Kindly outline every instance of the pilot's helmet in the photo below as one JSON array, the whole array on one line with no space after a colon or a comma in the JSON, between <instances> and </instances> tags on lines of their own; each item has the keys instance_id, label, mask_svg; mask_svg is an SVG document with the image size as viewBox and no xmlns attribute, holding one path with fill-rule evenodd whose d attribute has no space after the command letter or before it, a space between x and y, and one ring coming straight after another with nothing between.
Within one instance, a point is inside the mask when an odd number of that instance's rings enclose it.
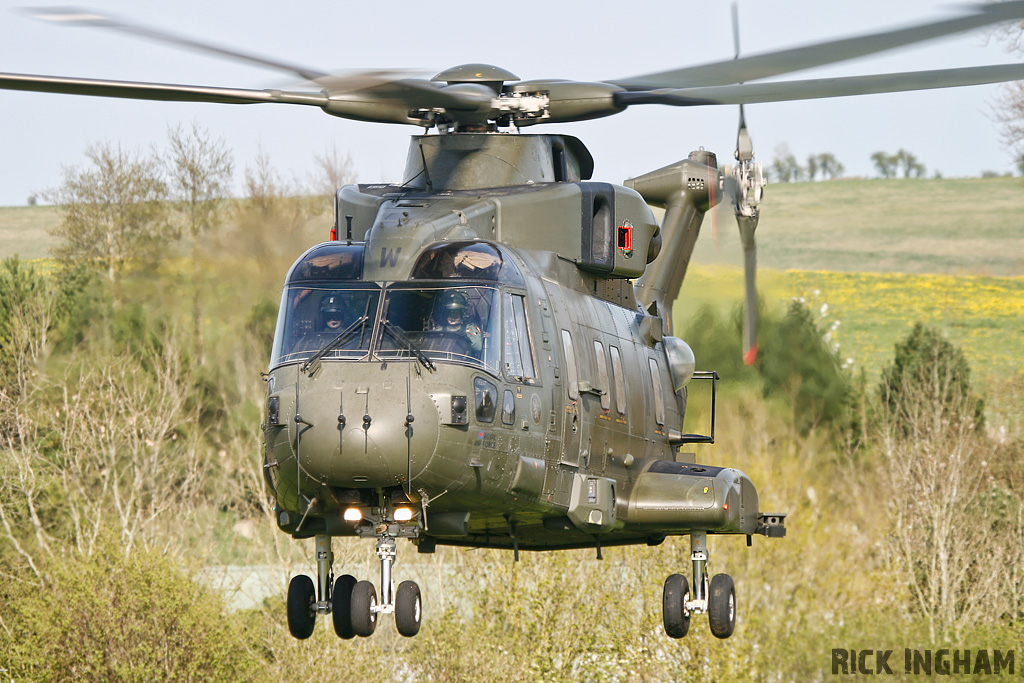
<instances>
[{"instance_id":1,"label":"pilot's helmet","mask_svg":"<svg viewBox=\"0 0 1024 683\"><path fill-rule=\"evenodd\" d=\"M329 294L322 297L320 303L319 310L321 318L321 323L324 328L335 329L340 326L345 317L348 302L345 297L339 294Z\"/></svg>"},{"instance_id":2,"label":"pilot's helmet","mask_svg":"<svg viewBox=\"0 0 1024 683\"><path fill-rule=\"evenodd\" d=\"M465 318L468 306L466 296L460 292L446 292L441 297L435 310L436 319L439 324L446 326L457 326L462 324Z\"/></svg>"}]
</instances>

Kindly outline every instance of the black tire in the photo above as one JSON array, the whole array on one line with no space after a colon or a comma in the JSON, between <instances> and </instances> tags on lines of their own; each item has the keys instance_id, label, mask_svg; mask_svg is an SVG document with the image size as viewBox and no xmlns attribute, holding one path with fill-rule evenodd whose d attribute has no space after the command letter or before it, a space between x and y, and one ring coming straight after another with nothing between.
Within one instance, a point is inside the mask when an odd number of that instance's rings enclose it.
<instances>
[{"instance_id":1,"label":"black tire","mask_svg":"<svg viewBox=\"0 0 1024 683\"><path fill-rule=\"evenodd\" d=\"M336 578L332 595L332 611L333 623L336 634L343 639L351 639L356 636L351 617L351 601L353 589L357 582L354 576L346 574Z\"/></svg>"},{"instance_id":2,"label":"black tire","mask_svg":"<svg viewBox=\"0 0 1024 683\"><path fill-rule=\"evenodd\" d=\"M723 639L730 637L734 633L736 622L736 612L735 591L733 579L729 575L719 574L713 577L710 583L710 588L708 602L709 626L713 635L718 638Z\"/></svg>"},{"instance_id":3,"label":"black tire","mask_svg":"<svg viewBox=\"0 0 1024 683\"><path fill-rule=\"evenodd\" d=\"M312 579L305 575L296 575L290 581L287 600L287 619L290 633L294 638L302 640L309 638L314 631L316 614L314 607L316 600L316 593Z\"/></svg>"},{"instance_id":4,"label":"black tire","mask_svg":"<svg viewBox=\"0 0 1024 683\"><path fill-rule=\"evenodd\" d=\"M395 621L398 632L403 636L410 637L416 636L420 629L422 613L422 606L421 593L417 584L412 581L404 581L397 587L395 601Z\"/></svg>"},{"instance_id":5,"label":"black tire","mask_svg":"<svg viewBox=\"0 0 1024 683\"><path fill-rule=\"evenodd\" d=\"M690 615L685 604L689 599L689 583L685 576L678 574L672 574L665 580L663 595L663 618L665 630L669 637L677 639L685 636L688 631L690 620Z\"/></svg>"},{"instance_id":6,"label":"black tire","mask_svg":"<svg viewBox=\"0 0 1024 683\"><path fill-rule=\"evenodd\" d=\"M350 603L350 620L355 634L361 637L368 637L374 633L377 623L377 613L371 609L377 605L376 593L373 584L368 581L359 581L353 586Z\"/></svg>"}]
</instances>

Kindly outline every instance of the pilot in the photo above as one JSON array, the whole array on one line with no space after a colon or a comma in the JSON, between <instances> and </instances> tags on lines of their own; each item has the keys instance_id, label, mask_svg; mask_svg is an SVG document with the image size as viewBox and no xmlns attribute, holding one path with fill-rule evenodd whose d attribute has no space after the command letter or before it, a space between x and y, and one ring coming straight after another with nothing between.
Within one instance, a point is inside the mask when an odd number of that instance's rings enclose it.
<instances>
[{"instance_id":1,"label":"pilot","mask_svg":"<svg viewBox=\"0 0 1024 683\"><path fill-rule=\"evenodd\" d=\"M473 352L477 353L482 350L483 340L480 327L467 317L468 305L466 296L462 292L453 291L442 294L435 306L434 315L435 328L446 332L460 335L467 339Z\"/></svg>"},{"instance_id":2,"label":"pilot","mask_svg":"<svg viewBox=\"0 0 1024 683\"><path fill-rule=\"evenodd\" d=\"M352 321L348 298L338 294L329 294L322 297L319 305L320 321L320 331L329 334L338 334Z\"/></svg>"},{"instance_id":3,"label":"pilot","mask_svg":"<svg viewBox=\"0 0 1024 683\"><path fill-rule=\"evenodd\" d=\"M318 318L313 322L312 329L306 332L297 340L294 351L299 352L317 351L343 331L354 320L349 302L348 295L335 293L322 296L318 308Z\"/></svg>"}]
</instances>

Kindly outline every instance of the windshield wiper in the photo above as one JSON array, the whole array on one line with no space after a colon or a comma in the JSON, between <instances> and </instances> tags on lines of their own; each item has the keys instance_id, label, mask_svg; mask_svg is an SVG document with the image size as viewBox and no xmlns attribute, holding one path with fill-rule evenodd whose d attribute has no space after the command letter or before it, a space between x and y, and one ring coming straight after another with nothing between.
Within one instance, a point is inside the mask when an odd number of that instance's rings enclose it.
<instances>
[{"instance_id":1,"label":"windshield wiper","mask_svg":"<svg viewBox=\"0 0 1024 683\"><path fill-rule=\"evenodd\" d=\"M386 320L383 320L383 330L387 333L399 344L405 347L411 353L428 369L432 371L436 369L435 365L415 343L406 335L402 329Z\"/></svg>"},{"instance_id":2,"label":"windshield wiper","mask_svg":"<svg viewBox=\"0 0 1024 683\"><path fill-rule=\"evenodd\" d=\"M362 315L319 350L314 355L304 362L300 369L303 373L310 369L308 368L314 367L310 373L311 377L319 367L320 359L330 351L344 343L357 329L361 330L368 319L368 315Z\"/></svg>"}]
</instances>

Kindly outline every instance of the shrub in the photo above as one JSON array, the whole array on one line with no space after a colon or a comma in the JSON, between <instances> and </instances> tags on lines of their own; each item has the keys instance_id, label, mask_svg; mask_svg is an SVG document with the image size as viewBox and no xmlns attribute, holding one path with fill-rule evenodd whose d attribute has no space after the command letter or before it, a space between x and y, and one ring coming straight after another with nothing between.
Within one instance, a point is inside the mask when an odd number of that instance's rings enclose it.
<instances>
[{"instance_id":1,"label":"shrub","mask_svg":"<svg viewBox=\"0 0 1024 683\"><path fill-rule=\"evenodd\" d=\"M896 344L894 361L883 369L878 391L881 404L891 418L904 423L904 428L908 428L907 414L921 393L931 397L935 405L941 407L939 415L946 419L972 419L975 427L981 429L984 421L984 401L971 397L970 369L964 353L947 340L936 330L917 322L908 336L901 342ZM973 411L961 411L964 401L973 403Z\"/></svg>"},{"instance_id":2,"label":"shrub","mask_svg":"<svg viewBox=\"0 0 1024 683\"><path fill-rule=\"evenodd\" d=\"M41 565L44 577L42 586L22 581L5 580L0 591L0 608L6 628L0 630L0 665L13 680L82 681L252 681L258 676L257 656L248 649L243 632L231 620L225 619L222 599L197 585L175 565L155 552L137 550L128 556L108 538L91 557L72 553L63 561L55 555Z\"/></svg>"},{"instance_id":3,"label":"shrub","mask_svg":"<svg viewBox=\"0 0 1024 683\"><path fill-rule=\"evenodd\" d=\"M777 395L785 398L791 406L794 426L802 435L820 425L842 430L851 425L855 395L850 378L841 368L835 353L828 345L811 312L804 304L794 301L782 319L766 318L759 334L760 350L757 367L761 376L763 393L767 397Z\"/></svg>"},{"instance_id":4,"label":"shrub","mask_svg":"<svg viewBox=\"0 0 1024 683\"><path fill-rule=\"evenodd\" d=\"M781 399L790 413L791 424L803 435L820 426L829 428L837 435L847 436L855 431L853 440L857 440L860 428L857 417L860 394L848 374L842 369L835 353L829 346L811 311L804 304L794 301L785 315L781 317L759 306L758 356L753 370L742 365L742 311L739 306L731 321L726 321L709 307L702 307L688 325L685 338L693 349L700 369L717 370L722 378L733 385L737 382L759 384L763 397Z\"/></svg>"}]
</instances>

